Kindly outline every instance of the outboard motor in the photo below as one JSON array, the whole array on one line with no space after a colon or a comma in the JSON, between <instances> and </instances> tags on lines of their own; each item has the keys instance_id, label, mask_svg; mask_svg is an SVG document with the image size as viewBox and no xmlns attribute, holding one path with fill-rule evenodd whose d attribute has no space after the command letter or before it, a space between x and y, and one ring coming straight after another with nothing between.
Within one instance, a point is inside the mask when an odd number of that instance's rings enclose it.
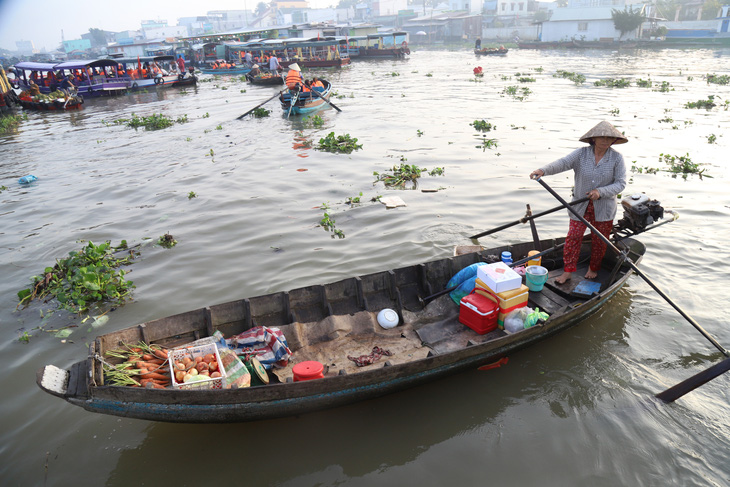
<instances>
[{"instance_id":1,"label":"outboard motor","mask_svg":"<svg viewBox=\"0 0 730 487\"><path fill-rule=\"evenodd\" d=\"M648 196L644 194L639 193L631 195L624 196L621 201L624 212L623 218L618 221L616 226L618 230L627 230L635 234L645 231L647 227L655 223L664 217L664 209L658 200L650 200Z\"/></svg>"}]
</instances>

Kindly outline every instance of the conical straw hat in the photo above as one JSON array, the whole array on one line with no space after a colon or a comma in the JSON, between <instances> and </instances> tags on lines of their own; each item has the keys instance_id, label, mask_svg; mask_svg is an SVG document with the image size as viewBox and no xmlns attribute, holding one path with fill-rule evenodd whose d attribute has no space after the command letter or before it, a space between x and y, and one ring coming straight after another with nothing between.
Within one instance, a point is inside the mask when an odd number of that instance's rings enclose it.
<instances>
[{"instance_id":1,"label":"conical straw hat","mask_svg":"<svg viewBox=\"0 0 730 487\"><path fill-rule=\"evenodd\" d=\"M289 69L290 69L297 71L301 71L301 69L297 63L292 63L294 64L289 65Z\"/></svg>"},{"instance_id":2,"label":"conical straw hat","mask_svg":"<svg viewBox=\"0 0 730 487\"><path fill-rule=\"evenodd\" d=\"M611 137L617 139L614 143L614 145L627 143L628 139L610 123L607 121L602 121L595 126L579 139L582 142L590 143L591 139L595 137Z\"/></svg>"}]
</instances>

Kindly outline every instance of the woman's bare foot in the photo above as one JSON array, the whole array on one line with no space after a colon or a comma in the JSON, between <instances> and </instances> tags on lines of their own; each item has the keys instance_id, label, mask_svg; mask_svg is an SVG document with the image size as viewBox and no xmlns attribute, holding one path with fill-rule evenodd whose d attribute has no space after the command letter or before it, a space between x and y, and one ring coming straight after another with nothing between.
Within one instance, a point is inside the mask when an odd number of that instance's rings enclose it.
<instances>
[{"instance_id":1,"label":"woman's bare foot","mask_svg":"<svg viewBox=\"0 0 730 487\"><path fill-rule=\"evenodd\" d=\"M559 284L563 284L567 281L571 279L573 273L569 272L564 272L562 275L555 279L555 282Z\"/></svg>"},{"instance_id":2,"label":"woman's bare foot","mask_svg":"<svg viewBox=\"0 0 730 487\"><path fill-rule=\"evenodd\" d=\"M586 274L585 277L587 279L592 279L596 278L598 274L597 272L590 269L589 269Z\"/></svg>"}]
</instances>

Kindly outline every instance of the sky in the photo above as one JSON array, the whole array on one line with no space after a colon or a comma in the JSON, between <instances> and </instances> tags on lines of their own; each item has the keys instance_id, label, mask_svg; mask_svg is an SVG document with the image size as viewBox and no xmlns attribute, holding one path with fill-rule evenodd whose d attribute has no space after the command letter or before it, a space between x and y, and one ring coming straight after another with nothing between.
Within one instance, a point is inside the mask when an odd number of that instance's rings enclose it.
<instances>
[{"instance_id":1,"label":"sky","mask_svg":"<svg viewBox=\"0 0 730 487\"><path fill-rule=\"evenodd\" d=\"M110 0L75 0L67 2L44 0L0 0L0 47L13 51L17 50L15 42L21 40L32 41L36 49L56 50L62 40L62 30L64 40L80 39L81 34L88 32L91 27L110 31L138 30L142 20L167 20L168 25L177 25L177 18L202 15L211 10L253 10L261 0L208 0L202 2L198 0L123 0L117 3ZM310 0L310 7L321 8L338 3L338 0Z\"/></svg>"}]
</instances>

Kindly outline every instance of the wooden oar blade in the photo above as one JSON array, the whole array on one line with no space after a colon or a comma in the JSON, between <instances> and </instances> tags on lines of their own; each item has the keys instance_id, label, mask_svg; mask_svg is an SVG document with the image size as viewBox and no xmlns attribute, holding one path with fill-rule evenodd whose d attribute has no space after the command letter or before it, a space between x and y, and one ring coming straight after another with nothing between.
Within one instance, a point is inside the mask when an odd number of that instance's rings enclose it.
<instances>
[{"instance_id":1,"label":"wooden oar blade","mask_svg":"<svg viewBox=\"0 0 730 487\"><path fill-rule=\"evenodd\" d=\"M727 358L722 361L695 375L654 396L667 403L672 402L717 377L730 370L730 358Z\"/></svg>"}]
</instances>

